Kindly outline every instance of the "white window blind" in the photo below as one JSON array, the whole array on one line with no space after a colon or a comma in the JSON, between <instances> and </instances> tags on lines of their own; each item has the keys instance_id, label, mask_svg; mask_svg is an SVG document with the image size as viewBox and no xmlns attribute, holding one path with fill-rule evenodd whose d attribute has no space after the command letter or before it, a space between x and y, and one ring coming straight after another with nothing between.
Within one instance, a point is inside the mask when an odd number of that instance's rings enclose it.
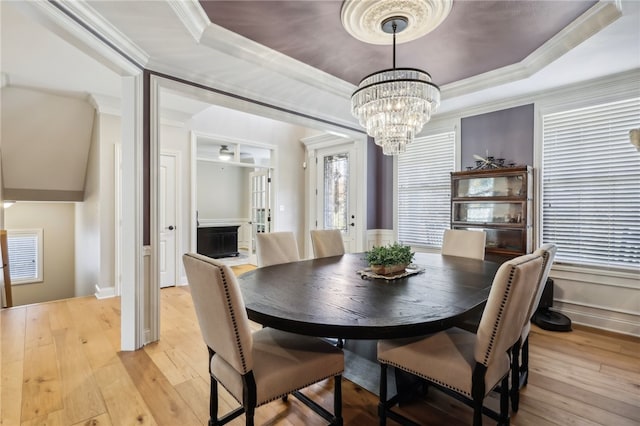
<instances>
[{"instance_id":1,"label":"white window blind","mask_svg":"<svg viewBox=\"0 0 640 426\"><path fill-rule=\"evenodd\" d=\"M406 152L398 156L398 240L404 244L419 246L441 247L443 231L450 227L450 172L454 171L455 163L455 132L447 132L414 140L407 148Z\"/></svg>"},{"instance_id":2,"label":"white window blind","mask_svg":"<svg viewBox=\"0 0 640 426\"><path fill-rule=\"evenodd\" d=\"M543 116L543 207L542 218L543 242L555 243L558 247L557 261L571 264L617 268L638 268L640 264L640 153L630 144L629 129L640 127L640 98L639 98L547 115Z\"/></svg>"},{"instance_id":3,"label":"white window blind","mask_svg":"<svg viewBox=\"0 0 640 426\"><path fill-rule=\"evenodd\" d=\"M7 235L7 241L9 257L10 275L12 284L21 284L42 281L42 229L34 230L8 230Z\"/></svg>"}]
</instances>

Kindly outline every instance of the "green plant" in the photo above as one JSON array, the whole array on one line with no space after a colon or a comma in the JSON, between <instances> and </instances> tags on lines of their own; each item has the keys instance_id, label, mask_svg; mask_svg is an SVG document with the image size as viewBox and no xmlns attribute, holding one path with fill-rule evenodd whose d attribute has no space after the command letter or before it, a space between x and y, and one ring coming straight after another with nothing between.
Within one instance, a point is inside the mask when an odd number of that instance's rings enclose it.
<instances>
[{"instance_id":1,"label":"green plant","mask_svg":"<svg viewBox=\"0 0 640 426\"><path fill-rule=\"evenodd\" d=\"M365 259L369 265L377 265L384 266L410 264L415 253L411 252L411 247L396 243L385 246L375 246L369 251L365 252Z\"/></svg>"}]
</instances>

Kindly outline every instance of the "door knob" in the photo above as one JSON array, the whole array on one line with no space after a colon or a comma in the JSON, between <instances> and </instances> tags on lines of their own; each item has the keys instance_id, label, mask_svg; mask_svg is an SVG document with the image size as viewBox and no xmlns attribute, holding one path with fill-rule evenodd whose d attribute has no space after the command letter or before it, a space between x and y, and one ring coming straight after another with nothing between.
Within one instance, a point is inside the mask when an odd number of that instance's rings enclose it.
<instances>
[{"instance_id":1,"label":"door knob","mask_svg":"<svg viewBox=\"0 0 640 426\"><path fill-rule=\"evenodd\" d=\"M175 229L174 226L171 225L166 229L170 230L170 231Z\"/></svg>"},{"instance_id":2,"label":"door knob","mask_svg":"<svg viewBox=\"0 0 640 426\"><path fill-rule=\"evenodd\" d=\"M350 223L350 226L353 226L351 227L355 226L355 223L351 222L353 223Z\"/></svg>"}]
</instances>

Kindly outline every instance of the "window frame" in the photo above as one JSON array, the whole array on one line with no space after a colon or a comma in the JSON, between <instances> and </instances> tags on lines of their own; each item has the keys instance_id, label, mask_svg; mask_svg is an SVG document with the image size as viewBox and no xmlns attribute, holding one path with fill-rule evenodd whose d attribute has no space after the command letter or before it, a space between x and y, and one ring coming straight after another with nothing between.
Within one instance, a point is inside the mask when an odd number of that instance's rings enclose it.
<instances>
[{"instance_id":1,"label":"window frame","mask_svg":"<svg viewBox=\"0 0 640 426\"><path fill-rule=\"evenodd\" d=\"M413 144L425 143L428 139L445 135L450 134L453 139L451 157L451 169L447 174L446 185L449 192L450 190L450 173L459 169L460 137L459 124L459 120L444 120L437 123L432 122L428 133L416 138L407 149L410 153L410 149ZM400 242L400 228L400 166L398 156L394 156L394 229L395 239ZM440 251L442 245L433 244L429 245L425 244L417 244L409 242L402 242L410 245L418 251ZM446 208L449 218L443 229L450 229L450 216L451 211L450 202L450 191L449 196L446 202Z\"/></svg>"},{"instance_id":2,"label":"window frame","mask_svg":"<svg viewBox=\"0 0 640 426\"><path fill-rule=\"evenodd\" d=\"M15 279L11 276L11 285L22 285L26 284L39 283L44 281L43 272L44 259L43 258L43 228L35 228L31 229L7 229L7 240L8 246L10 245L9 240L13 237L21 236L30 237L36 237L36 272L36 276L32 278ZM9 255L11 258L11 250L9 247ZM11 265L11 261L9 261L10 267Z\"/></svg>"},{"instance_id":3,"label":"window frame","mask_svg":"<svg viewBox=\"0 0 640 426\"><path fill-rule=\"evenodd\" d=\"M548 241L543 240L544 230L544 207L546 202L544 198L545 166L545 117L558 114L575 112L580 110L608 105L610 104L638 99L640 95L637 91L620 91L616 93L600 94L582 97L578 96L569 100L565 99L561 101L559 97L554 97L545 101L547 102L536 103L536 111L534 163L537 169L535 189L536 209L536 240L538 246ZM596 262L568 260L563 261L561 257L554 264L554 269L577 272L582 271L596 273L597 270L610 271L606 273L617 273L622 276L634 275L638 273L638 268L634 266L607 265ZM584 93L590 93L585 88Z\"/></svg>"}]
</instances>

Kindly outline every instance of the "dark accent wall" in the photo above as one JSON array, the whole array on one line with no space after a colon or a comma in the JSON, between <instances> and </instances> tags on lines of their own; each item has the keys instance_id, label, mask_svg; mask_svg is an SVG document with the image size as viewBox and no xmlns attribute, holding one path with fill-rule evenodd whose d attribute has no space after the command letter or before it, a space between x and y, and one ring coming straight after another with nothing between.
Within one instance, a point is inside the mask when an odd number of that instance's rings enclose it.
<instances>
[{"instance_id":1,"label":"dark accent wall","mask_svg":"<svg viewBox=\"0 0 640 426\"><path fill-rule=\"evenodd\" d=\"M393 157L384 155L381 148L374 143L373 138L368 137L367 142L368 146L367 155L367 229L393 229Z\"/></svg>"},{"instance_id":2,"label":"dark accent wall","mask_svg":"<svg viewBox=\"0 0 640 426\"><path fill-rule=\"evenodd\" d=\"M461 118L461 165L462 171L468 166L475 166L474 153L486 157L487 155L505 159L506 163L511 162L522 165L533 165L534 127L534 104L529 104L521 106L474 116ZM368 138L367 162L368 166L367 183L367 229L393 229L393 157L382 155L382 149L375 144L372 138Z\"/></svg>"},{"instance_id":3,"label":"dark accent wall","mask_svg":"<svg viewBox=\"0 0 640 426\"><path fill-rule=\"evenodd\" d=\"M512 162L519 165L533 165L534 104L530 104L521 106L464 118L461 119L461 170L469 166L475 166L474 154L484 157L488 155L497 158L504 158L506 163Z\"/></svg>"}]
</instances>

